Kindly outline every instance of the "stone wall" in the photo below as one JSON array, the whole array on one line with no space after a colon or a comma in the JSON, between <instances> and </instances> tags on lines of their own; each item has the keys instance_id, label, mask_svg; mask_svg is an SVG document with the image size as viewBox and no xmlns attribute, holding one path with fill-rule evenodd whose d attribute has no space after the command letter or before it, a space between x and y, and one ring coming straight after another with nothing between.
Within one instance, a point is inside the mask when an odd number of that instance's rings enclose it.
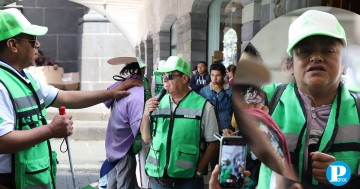
<instances>
[{"instance_id":1,"label":"stone wall","mask_svg":"<svg viewBox=\"0 0 360 189\"><path fill-rule=\"evenodd\" d=\"M26 0L24 1L17 1L17 5L22 6L23 13L31 23L48 27L48 33L44 36L38 37L41 44L40 50L42 50L46 56L50 58L64 68L65 72L70 72L79 71L79 64L77 61L79 52L78 49L79 32L78 27L78 20L89 10L83 6L67 0Z\"/></svg>"}]
</instances>

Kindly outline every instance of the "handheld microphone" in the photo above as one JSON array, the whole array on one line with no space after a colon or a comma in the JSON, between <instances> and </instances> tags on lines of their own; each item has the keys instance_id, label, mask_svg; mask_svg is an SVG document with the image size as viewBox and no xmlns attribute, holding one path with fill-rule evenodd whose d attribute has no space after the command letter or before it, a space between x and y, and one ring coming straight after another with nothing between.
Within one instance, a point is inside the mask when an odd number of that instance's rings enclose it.
<instances>
[{"instance_id":1,"label":"handheld microphone","mask_svg":"<svg viewBox=\"0 0 360 189\"><path fill-rule=\"evenodd\" d=\"M156 97L157 101L161 101L161 100L167 92L167 91L164 87L160 92L158 96Z\"/></svg>"},{"instance_id":2,"label":"handheld microphone","mask_svg":"<svg viewBox=\"0 0 360 189\"><path fill-rule=\"evenodd\" d=\"M157 95L156 100L160 102L163 97L164 97L167 92L167 91L164 87L160 92L158 96ZM152 110L150 113L150 116L153 112Z\"/></svg>"}]
</instances>

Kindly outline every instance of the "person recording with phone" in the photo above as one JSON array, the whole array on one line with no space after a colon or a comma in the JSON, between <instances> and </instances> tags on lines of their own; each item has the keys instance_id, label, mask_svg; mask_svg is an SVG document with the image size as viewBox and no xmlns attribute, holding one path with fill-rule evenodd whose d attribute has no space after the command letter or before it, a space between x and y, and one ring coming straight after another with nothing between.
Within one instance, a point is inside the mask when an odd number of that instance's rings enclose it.
<instances>
[{"instance_id":1,"label":"person recording with phone","mask_svg":"<svg viewBox=\"0 0 360 189\"><path fill-rule=\"evenodd\" d=\"M161 100L155 97L151 98L146 102L141 126L141 132L144 142L150 143L150 150L146 162L145 169L150 178L151 187L154 189L165 189L170 188L189 189L204 188L203 173L207 170L207 166L212 157L218 150L219 143L213 134L218 132L218 125L213 106L202 97L188 87L191 71L190 64L180 57L174 56L170 56L167 60L164 66L160 69L154 72L154 75L162 75L165 89L169 92ZM205 150L203 146L207 146Z\"/></svg>"}]
</instances>

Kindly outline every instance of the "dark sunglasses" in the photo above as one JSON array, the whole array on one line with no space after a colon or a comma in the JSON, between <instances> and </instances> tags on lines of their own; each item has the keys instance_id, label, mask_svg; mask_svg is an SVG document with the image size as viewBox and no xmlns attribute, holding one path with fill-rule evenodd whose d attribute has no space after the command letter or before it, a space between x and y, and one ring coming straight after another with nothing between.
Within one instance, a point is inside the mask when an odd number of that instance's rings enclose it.
<instances>
[{"instance_id":1,"label":"dark sunglasses","mask_svg":"<svg viewBox=\"0 0 360 189\"><path fill-rule=\"evenodd\" d=\"M163 79L167 78L165 79L169 80L173 80L175 76L181 77L183 74L179 74L171 73L172 72L164 74L162 76Z\"/></svg>"},{"instance_id":2,"label":"dark sunglasses","mask_svg":"<svg viewBox=\"0 0 360 189\"><path fill-rule=\"evenodd\" d=\"M32 39L26 38L15 38L13 39L20 40L27 40L33 48L34 48L37 42L37 38L35 35Z\"/></svg>"}]
</instances>

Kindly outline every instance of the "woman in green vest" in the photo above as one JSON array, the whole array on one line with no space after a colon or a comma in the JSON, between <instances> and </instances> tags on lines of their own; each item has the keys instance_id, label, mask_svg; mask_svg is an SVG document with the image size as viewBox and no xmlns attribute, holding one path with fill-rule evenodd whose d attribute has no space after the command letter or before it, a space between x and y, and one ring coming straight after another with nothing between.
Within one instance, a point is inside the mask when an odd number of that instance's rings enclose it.
<instances>
[{"instance_id":1,"label":"woman in green vest","mask_svg":"<svg viewBox=\"0 0 360 189\"><path fill-rule=\"evenodd\" d=\"M360 166L360 129L358 111L353 98L341 78L346 72L346 62L344 62L345 49L347 42L345 31L333 14L314 10L308 10L299 17L290 25L287 51L289 55L287 67L292 74L294 80L286 86L276 103L272 112L272 117L276 122L285 135L288 145L294 170L299 180L306 188L321 185L326 188L333 187L327 176L327 169L332 162L340 161L348 165L350 169L345 171L352 174L347 186L352 186L354 180L359 178ZM272 181L273 175L271 170L262 164L260 172L258 189L278 187ZM279 84L271 84L263 88L270 102Z\"/></svg>"}]
</instances>

